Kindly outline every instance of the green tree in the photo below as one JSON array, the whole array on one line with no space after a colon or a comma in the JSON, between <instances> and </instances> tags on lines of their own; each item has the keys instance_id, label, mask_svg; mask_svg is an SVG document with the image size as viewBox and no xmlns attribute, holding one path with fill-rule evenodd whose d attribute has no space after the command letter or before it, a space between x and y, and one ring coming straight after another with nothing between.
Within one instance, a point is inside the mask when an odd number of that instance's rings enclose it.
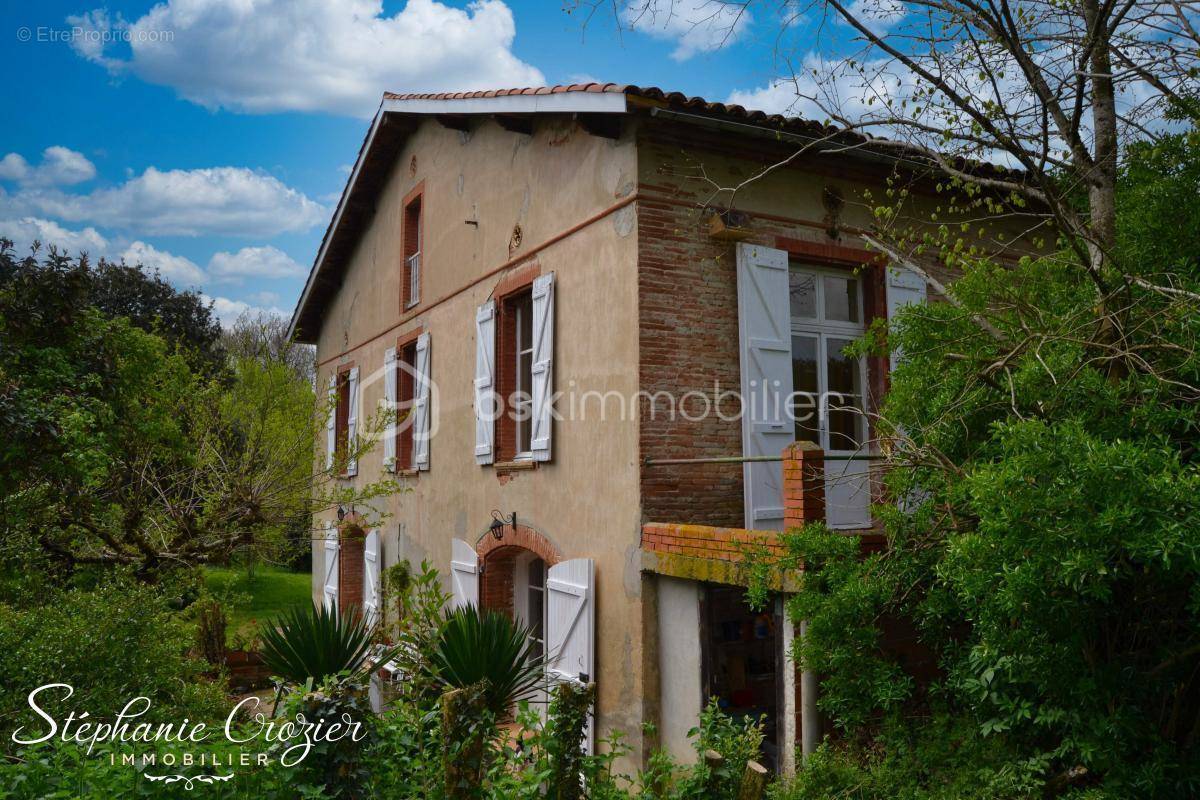
<instances>
[{"instance_id":1,"label":"green tree","mask_svg":"<svg viewBox=\"0 0 1200 800\"><path fill-rule=\"evenodd\" d=\"M878 423L894 444L887 484L896 503L879 507L890 547L862 558L856 541L813 525L790 537L792 563L804 562L807 572L791 613L810 622L800 658L823 676L820 704L847 737L802 780L804 797L857 787L860 796L963 796L967 785L976 796L1183 797L1200 790L1200 321L1200 135L1188 133L1131 148L1118 185L1118 234L1110 279L1119 287L1101 299L1069 258L1026 259L1013 269L972 257L947 257L963 274L947 287L949 302L908 308L886 334L905 353ZM887 626L899 617L910 621L937 661L940 676L921 685L882 644Z\"/></svg>"},{"instance_id":2,"label":"green tree","mask_svg":"<svg viewBox=\"0 0 1200 800\"><path fill-rule=\"evenodd\" d=\"M312 470L316 438L328 409L314 394L312 387L285 359L241 356L214 373L194 367L193 351L91 305L92 277L86 262L52 253L43 261L13 259L9 250L0 247L0 415L8 433L0 443L0 510L7 535L0 545L5 565L52 565L63 568L126 566L148 582L175 568L223 562L238 554L270 556L281 544L286 526L315 508L354 502L369 515L368 501L395 488L387 481L359 489L340 487L333 468ZM382 418L368 418L346 457L356 456L373 446Z\"/></svg>"}]
</instances>

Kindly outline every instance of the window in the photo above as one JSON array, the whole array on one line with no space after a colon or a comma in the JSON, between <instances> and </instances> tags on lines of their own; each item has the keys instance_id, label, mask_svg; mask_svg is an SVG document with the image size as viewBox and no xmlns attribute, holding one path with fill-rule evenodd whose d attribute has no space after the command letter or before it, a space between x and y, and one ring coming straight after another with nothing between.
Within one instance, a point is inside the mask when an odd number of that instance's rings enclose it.
<instances>
[{"instance_id":1,"label":"window","mask_svg":"<svg viewBox=\"0 0 1200 800\"><path fill-rule=\"evenodd\" d=\"M853 453L866 445L867 433L864 401L865 365L863 358L846 356L843 350L864 333L861 283L855 276L793 264L791 268L789 294L791 313L795 437L799 440L814 441L827 451Z\"/></svg>"},{"instance_id":2,"label":"window","mask_svg":"<svg viewBox=\"0 0 1200 800\"><path fill-rule=\"evenodd\" d=\"M514 410L514 423L516 427L516 458L527 458L531 456L532 374L533 345L532 340L532 301L530 293L524 293L513 302L514 323L516 336L514 373L515 377Z\"/></svg>"},{"instance_id":3,"label":"window","mask_svg":"<svg viewBox=\"0 0 1200 800\"><path fill-rule=\"evenodd\" d=\"M351 406L350 387L350 369L342 369L337 373L336 394L335 429L335 450L337 463L342 464L347 457L349 445L349 426Z\"/></svg>"},{"instance_id":4,"label":"window","mask_svg":"<svg viewBox=\"0 0 1200 800\"><path fill-rule=\"evenodd\" d=\"M413 419L416 376L416 341L399 349L397 356L398 385L397 407L400 417L397 424L396 468L401 471L414 468L413 457Z\"/></svg>"},{"instance_id":5,"label":"window","mask_svg":"<svg viewBox=\"0 0 1200 800\"><path fill-rule=\"evenodd\" d=\"M536 656L540 658L545 656L545 593L546 565L543 559L534 557L528 562L524 614L524 619L530 630L530 641L533 645Z\"/></svg>"},{"instance_id":6,"label":"window","mask_svg":"<svg viewBox=\"0 0 1200 800\"><path fill-rule=\"evenodd\" d=\"M499 309L496 362L497 376L497 392L504 411L495 421L497 442L497 460L504 462L531 459L532 430L533 326L532 289L524 288L500 300Z\"/></svg>"},{"instance_id":7,"label":"window","mask_svg":"<svg viewBox=\"0 0 1200 800\"><path fill-rule=\"evenodd\" d=\"M534 263L509 276L494 291L494 298L475 309L475 333L474 414L476 423L474 455L478 464L496 464L508 469L523 470L551 460L553 427L554 273L538 274L538 266Z\"/></svg>"},{"instance_id":8,"label":"window","mask_svg":"<svg viewBox=\"0 0 1200 800\"><path fill-rule=\"evenodd\" d=\"M422 196L419 194L405 205L403 225L403 253L404 257L403 272L402 302L404 309L415 307L420 301L422 249Z\"/></svg>"}]
</instances>

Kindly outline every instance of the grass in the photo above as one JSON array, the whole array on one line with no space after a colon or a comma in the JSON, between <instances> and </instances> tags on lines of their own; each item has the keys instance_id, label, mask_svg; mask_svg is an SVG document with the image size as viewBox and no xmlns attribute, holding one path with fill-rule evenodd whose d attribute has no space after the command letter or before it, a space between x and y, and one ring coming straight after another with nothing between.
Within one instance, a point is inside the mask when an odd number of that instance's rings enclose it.
<instances>
[{"instance_id":1,"label":"grass","mask_svg":"<svg viewBox=\"0 0 1200 800\"><path fill-rule=\"evenodd\" d=\"M276 567L259 565L250 574L245 567L205 567L205 577L208 590L219 597L231 596L236 600L225 608L229 618L227 638L232 645L238 636L247 641L256 636L259 624L266 620L275 618L290 607L311 603L311 575L306 572L294 572Z\"/></svg>"}]
</instances>

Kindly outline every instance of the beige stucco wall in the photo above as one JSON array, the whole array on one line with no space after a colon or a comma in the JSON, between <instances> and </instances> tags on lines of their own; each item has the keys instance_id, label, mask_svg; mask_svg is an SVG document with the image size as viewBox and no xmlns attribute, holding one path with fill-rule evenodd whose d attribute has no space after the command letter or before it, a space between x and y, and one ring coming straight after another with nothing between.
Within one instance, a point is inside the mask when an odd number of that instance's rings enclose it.
<instances>
[{"instance_id":1,"label":"beige stucco wall","mask_svg":"<svg viewBox=\"0 0 1200 800\"><path fill-rule=\"evenodd\" d=\"M371 410L383 396L382 368L385 350L401 335L419 326L430 333L434 433L430 446L431 468L416 478L400 479L406 491L381 504L391 515L381 526L385 564L428 559L447 576L452 537L475 543L487 530L493 508L511 514L552 541L566 558L587 557L595 560L597 613L595 642L600 731L619 727L638 742L641 695L638 549L637 421L555 422L552 461L502 482L493 468L476 465L472 402L475 356L475 312L504 276L499 274L438 303L488 272L611 207L636 188L635 149L630 139L616 141L590 136L568 119L542 119L531 138L483 120L468 136L426 120L403 146L370 224L350 262L343 286L329 305L318 343L318 386L325 387L331 370L352 359L360 368L362 408ZM535 254L541 271L556 273L554 381L558 390L635 393L637 380L636 229L633 206L625 206ZM380 336L399 321L402 198L424 180L423 309L414 319ZM381 445L359 462L359 483L383 476ZM323 551L314 547L314 598L319 598ZM523 231L523 246L510 255L509 237L518 222Z\"/></svg>"}]
</instances>

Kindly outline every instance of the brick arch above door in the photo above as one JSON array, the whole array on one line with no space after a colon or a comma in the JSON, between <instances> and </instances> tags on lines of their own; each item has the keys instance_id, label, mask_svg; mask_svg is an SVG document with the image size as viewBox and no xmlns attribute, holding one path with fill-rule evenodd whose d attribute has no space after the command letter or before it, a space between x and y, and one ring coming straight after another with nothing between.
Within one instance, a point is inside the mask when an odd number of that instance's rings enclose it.
<instances>
[{"instance_id":1,"label":"brick arch above door","mask_svg":"<svg viewBox=\"0 0 1200 800\"><path fill-rule=\"evenodd\" d=\"M514 530L512 526L505 526L503 537L498 541L488 530L477 543L476 549L482 569L480 580L480 607L498 611L512 618L514 614L515 591L518 567L524 557L530 555L540 558L548 568L563 560L561 552L546 536L531 528L518 524Z\"/></svg>"},{"instance_id":2,"label":"brick arch above door","mask_svg":"<svg viewBox=\"0 0 1200 800\"><path fill-rule=\"evenodd\" d=\"M518 548L532 552L545 561L548 566L552 566L563 560L563 553L547 536L532 528L519 523L514 526L504 525L502 538L498 540L488 531L484 532L477 542L475 548L481 562L486 562L491 553L507 548Z\"/></svg>"}]
</instances>

